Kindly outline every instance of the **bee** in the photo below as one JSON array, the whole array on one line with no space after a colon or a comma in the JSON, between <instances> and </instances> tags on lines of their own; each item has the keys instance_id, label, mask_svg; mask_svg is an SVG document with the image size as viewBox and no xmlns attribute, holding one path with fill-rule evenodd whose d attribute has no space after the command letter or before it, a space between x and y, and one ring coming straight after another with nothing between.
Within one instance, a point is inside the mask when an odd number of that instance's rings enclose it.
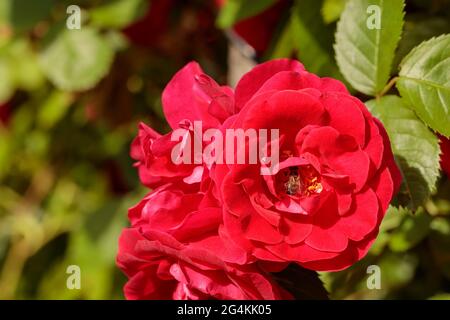
<instances>
[{"instance_id":1,"label":"bee","mask_svg":"<svg viewBox=\"0 0 450 320\"><path fill-rule=\"evenodd\" d=\"M286 191L287 195L293 195L297 194L301 187L301 180L298 171L298 167L289 167L289 174L287 182L284 184Z\"/></svg>"}]
</instances>

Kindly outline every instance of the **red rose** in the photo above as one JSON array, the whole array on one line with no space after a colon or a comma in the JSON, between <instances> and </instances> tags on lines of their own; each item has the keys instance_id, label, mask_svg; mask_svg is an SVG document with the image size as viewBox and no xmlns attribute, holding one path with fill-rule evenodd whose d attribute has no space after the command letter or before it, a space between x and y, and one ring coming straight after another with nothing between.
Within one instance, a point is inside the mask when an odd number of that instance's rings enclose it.
<instances>
[{"instance_id":1,"label":"red rose","mask_svg":"<svg viewBox=\"0 0 450 320\"><path fill-rule=\"evenodd\" d=\"M126 299L187 299L191 300L206 299L266 299L270 300L292 298L289 294L275 285L265 273L255 264L241 266L225 263L222 258L215 253L228 249L219 237L211 237L199 242L192 242L188 244L182 244L173 237L157 230L146 230L141 233L136 229L125 229L119 240L119 253L117 259L118 264L130 278L124 289Z\"/></svg>"},{"instance_id":2,"label":"red rose","mask_svg":"<svg viewBox=\"0 0 450 320\"><path fill-rule=\"evenodd\" d=\"M171 127L175 130L181 128L186 130L193 140L193 131L192 122L197 121L202 121L204 129L217 127L234 112L234 102L232 89L225 86L220 86L212 79L205 74L197 63L191 62L177 73L165 88L162 99L164 114ZM175 165L171 158L172 151L177 142L171 140L172 131L163 136L141 122L138 135L133 141L131 149L131 157L137 161L135 165L138 169L141 182L148 187L154 188L167 183L182 183L191 184L200 182L205 175L204 165L188 164Z\"/></svg>"},{"instance_id":3,"label":"red rose","mask_svg":"<svg viewBox=\"0 0 450 320\"><path fill-rule=\"evenodd\" d=\"M252 254L255 259L273 261L294 261L307 268L317 270L338 270L346 268L364 256L378 233L378 228L390 202L401 181L400 173L394 161L388 137L381 123L369 113L363 103L350 95L343 84L334 79L318 77L305 71L299 62L282 59L261 64L245 75L237 85L235 96L237 115L226 122L226 129L279 129L279 146L280 162L274 175L260 175L261 164L216 165L211 174L219 187L224 207L224 222L225 230L237 244Z\"/></svg>"},{"instance_id":4,"label":"red rose","mask_svg":"<svg viewBox=\"0 0 450 320\"><path fill-rule=\"evenodd\" d=\"M142 123L138 136L133 143L131 154L136 160L142 182L155 189L128 213L133 228L124 231L119 244L118 264L130 278L124 290L128 299L201 299L208 298L231 299L275 299L291 297L270 280L269 272L278 271L292 261L313 270L338 270L346 268L364 256L375 238L383 216L401 181L400 173L395 164L387 135L381 123L368 112L363 103L350 95L343 84L334 79L318 77L307 72L299 62L287 59L280 59L259 65L242 77L235 90L219 85L205 74L196 63L190 63L176 74L164 91L162 100L165 115L173 131L163 137ZM251 164L193 163L197 155L179 153L178 146L192 148L191 141L198 146L225 145L225 152L210 148L208 155L220 160L228 160L228 146L234 141L226 140L218 143L220 136L233 130L259 132L263 129L279 132L278 138L271 139L271 146L278 146L279 161L271 154L266 155L273 163L263 161L263 154L258 154L262 161ZM232 146L231 151L243 148L250 154L249 144L260 141L243 138L244 146ZM204 138L209 130L214 131L214 140ZM173 135L181 133L182 141L172 141ZM260 175L270 166L272 170L270 175ZM180 158L187 159L189 163L175 164Z\"/></svg>"},{"instance_id":5,"label":"red rose","mask_svg":"<svg viewBox=\"0 0 450 320\"><path fill-rule=\"evenodd\" d=\"M441 153L442 151L441 158L441 165L442 169L447 175L450 179L450 140L442 136L440 137Z\"/></svg>"}]
</instances>

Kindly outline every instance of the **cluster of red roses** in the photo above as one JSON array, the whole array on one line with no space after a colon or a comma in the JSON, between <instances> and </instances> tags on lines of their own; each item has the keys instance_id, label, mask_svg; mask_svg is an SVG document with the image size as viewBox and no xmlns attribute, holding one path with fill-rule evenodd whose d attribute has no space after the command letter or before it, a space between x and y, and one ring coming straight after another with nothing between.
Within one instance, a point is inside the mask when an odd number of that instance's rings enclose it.
<instances>
[{"instance_id":1,"label":"cluster of red roses","mask_svg":"<svg viewBox=\"0 0 450 320\"><path fill-rule=\"evenodd\" d=\"M172 129L187 128L195 121L202 121L204 129L279 129L280 162L273 175L260 175L261 164L217 164L210 166L195 164L174 164L171 159L172 148L179 142L171 141L171 134L161 135L142 123L130 154L136 160L141 182L153 190L138 204L129 210L130 228L124 230L120 238L117 263L130 279L124 289L127 299L284 299L292 296L272 279L271 272L281 271L291 262L312 270L338 270L346 268L363 257L376 237L380 223L401 180L385 129L367 110L364 104L349 94L344 85L337 80L319 77L306 71L300 63L294 60L280 59L261 64L242 77L235 90L218 84L204 73L196 62L190 63L177 73L164 90L162 100L165 115Z\"/></svg>"}]
</instances>

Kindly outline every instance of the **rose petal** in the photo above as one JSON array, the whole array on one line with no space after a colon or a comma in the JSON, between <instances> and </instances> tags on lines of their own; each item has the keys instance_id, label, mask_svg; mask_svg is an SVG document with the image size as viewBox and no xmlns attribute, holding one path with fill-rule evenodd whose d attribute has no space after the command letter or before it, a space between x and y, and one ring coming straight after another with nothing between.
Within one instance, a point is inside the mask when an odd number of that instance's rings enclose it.
<instances>
[{"instance_id":1,"label":"rose petal","mask_svg":"<svg viewBox=\"0 0 450 320\"><path fill-rule=\"evenodd\" d=\"M192 122L197 121L203 121L203 128L210 127L216 127L221 123L207 111L212 98L206 94L204 91L198 84L197 80L200 77L207 77L197 62L191 62L175 74L164 90L162 96L163 111L168 122L173 129L179 128L179 123L186 119ZM210 83L213 83L212 78Z\"/></svg>"},{"instance_id":2,"label":"rose petal","mask_svg":"<svg viewBox=\"0 0 450 320\"><path fill-rule=\"evenodd\" d=\"M284 71L296 71L298 72L304 70L304 66L295 60L285 59L277 59L260 64L244 75L238 83L236 87L235 96L236 112L240 111L251 98L267 80L279 72Z\"/></svg>"},{"instance_id":3,"label":"rose petal","mask_svg":"<svg viewBox=\"0 0 450 320\"><path fill-rule=\"evenodd\" d=\"M378 224L378 218L379 210L378 199L375 193L370 189L366 189L366 191L355 195L355 205L353 210L346 215L340 218L340 219L336 227L339 229L334 232L343 232L349 239L356 241L360 241L376 228Z\"/></svg>"}]
</instances>

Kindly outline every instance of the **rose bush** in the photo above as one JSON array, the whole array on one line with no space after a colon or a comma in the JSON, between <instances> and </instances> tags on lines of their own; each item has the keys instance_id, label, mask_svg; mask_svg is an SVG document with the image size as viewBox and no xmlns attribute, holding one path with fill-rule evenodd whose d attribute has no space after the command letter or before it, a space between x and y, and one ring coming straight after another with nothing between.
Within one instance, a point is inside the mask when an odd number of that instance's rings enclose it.
<instances>
[{"instance_id":1,"label":"rose bush","mask_svg":"<svg viewBox=\"0 0 450 320\"><path fill-rule=\"evenodd\" d=\"M389 204L401 181L400 173L394 161L388 137L381 123L368 112L364 104L350 94L342 83L330 78L320 78L306 71L300 62L287 59L280 59L261 64L242 77L235 90L218 84L204 73L197 63L191 62L176 74L163 92L163 111L173 131L182 128L194 140L193 121L201 121L204 129L279 129L279 161L271 175L261 175L261 167L269 165L262 161L255 164L174 164L172 151L177 142L172 141L171 134L160 135L142 123L131 149L142 183L154 189L136 206L129 210L131 228L124 231L119 242L118 264L130 278L125 288L127 298L201 299L209 297L224 299L274 299L290 297L270 277L267 272L280 270L292 262L313 270L340 270L348 267L364 256L377 235L379 226ZM253 140L246 140L246 147Z\"/></svg>"}]
</instances>

